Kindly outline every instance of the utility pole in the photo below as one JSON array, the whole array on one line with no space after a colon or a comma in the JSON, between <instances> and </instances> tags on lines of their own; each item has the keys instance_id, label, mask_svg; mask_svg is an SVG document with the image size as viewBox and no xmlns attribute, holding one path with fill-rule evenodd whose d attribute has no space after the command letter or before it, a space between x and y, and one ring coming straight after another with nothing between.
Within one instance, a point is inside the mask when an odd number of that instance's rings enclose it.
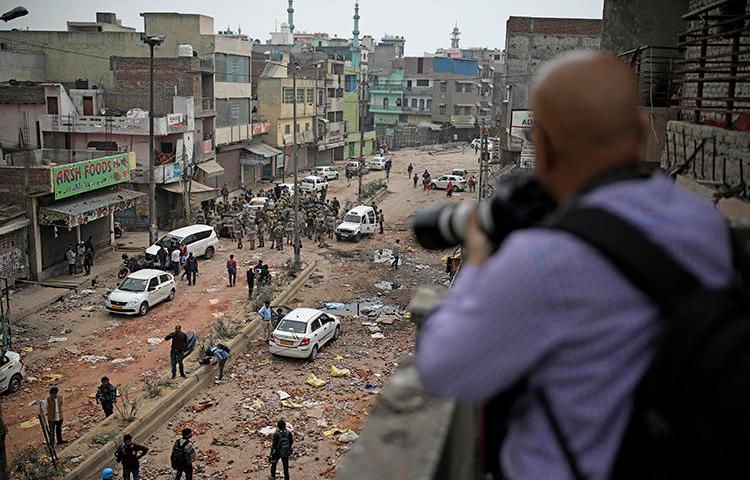
<instances>
[{"instance_id":1,"label":"utility pole","mask_svg":"<svg viewBox=\"0 0 750 480\"><path fill-rule=\"evenodd\" d=\"M164 36L150 35L145 35L142 41L150 47L150 83L149 106L149 244L155 244L158 239L158 231L156 213L156 191L155 187L154 130L154 47L162 44L164 40Z\"/></svg>"},{"instance_id":2,"label":"utility pole","mask_svg":"<svg viewBox=\"0 0 750 480\"><path fill-rule=\"evenodd\" d=\"M365 163L364 158L364 124L365 118L364 114L366 105L366 99L367 73L363 72L359 88L360 92L359 124L360 134L359 158L358 179L358 201L362 200L362 172Z\"/></svg>"},{"instance_id":3,"label":"utility pole","mask_svg":"<svg viewBox=\"0 0 750 480\"><path fill-rule=\"evenodd\" d=\"M481 150L479 162L480 164L478 198L480 202L485 199L487 191L487 183L489 180L489 161L490 155L489 150L488 131L487 127L481 127Z\"/></svg>"},{"instance_id":4,"label":"utility pole","mask_svg":"<svg viewBox=\"0 0 750 480\"><path fill-rule=\"evenodd\" d=\"M298 153L297 130L297 66L294 61L294 57L290 48L290 63L292 68L293 90L294 94L293 111L293 125L292 129L293 137L293 172L294 194L294 244L293 248L294 252L294 263L295 267L299 266L301 261L300 248L299 200L298 171Z\"/></svg>"}]
</instances>

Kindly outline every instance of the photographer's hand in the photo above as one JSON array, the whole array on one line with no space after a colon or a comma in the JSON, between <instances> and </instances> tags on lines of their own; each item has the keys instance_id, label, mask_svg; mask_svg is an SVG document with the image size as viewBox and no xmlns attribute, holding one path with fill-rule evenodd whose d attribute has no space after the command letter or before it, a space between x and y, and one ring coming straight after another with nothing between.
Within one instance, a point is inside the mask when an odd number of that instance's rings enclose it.
<instances>
[{"instance_id":1,"label":"photographer's hand","mask_svg":"<svg viewBox=\"0 0 750 480\"><path fill-rule=\"evenodd\" d=\"M464 251L463 256L468 264L480 266L484 265L490 256L492 251L491 245L489 240L485 233L481 230L478 215L478 211L474 210L470 214L468 222L464 245Z\"/></svg>"}]
</instances>

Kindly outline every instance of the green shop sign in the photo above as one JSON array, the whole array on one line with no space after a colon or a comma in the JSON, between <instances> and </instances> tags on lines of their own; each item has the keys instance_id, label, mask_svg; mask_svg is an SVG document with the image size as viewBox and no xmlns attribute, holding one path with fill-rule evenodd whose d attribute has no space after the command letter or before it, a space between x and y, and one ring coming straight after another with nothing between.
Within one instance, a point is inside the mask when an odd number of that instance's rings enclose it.
<instances>
[{"instance_id":1,"label":"green shop sign","mask_svg":"<svg viewBox=\"0 0 750 480\"><path fill-rule=\"evenodd\" d=\"M52 167L53 176L54 198L57 200L117 184L131 181L130 164L127 153L121 154Z\"/></svg>"}]
</instances>

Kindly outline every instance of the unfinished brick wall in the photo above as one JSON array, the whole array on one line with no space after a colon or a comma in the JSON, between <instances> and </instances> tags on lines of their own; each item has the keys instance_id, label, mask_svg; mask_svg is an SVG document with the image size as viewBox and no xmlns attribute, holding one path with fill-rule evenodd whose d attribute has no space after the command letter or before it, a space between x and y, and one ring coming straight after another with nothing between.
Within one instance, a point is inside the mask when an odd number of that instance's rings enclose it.
<instances>
[{"instance_id":1,"label":"unfinished brick wall","mask_svg":"<svg viewBox=\"0 0 750 480\"><path fill-rule=\"evenodd\" d=\"M132 108L149 109L150 71L150 58L111 57L111 61L114 78L114 87L105 92L105 103L107 107L125 111ZM162 116L173 112L172 96L192 96L199 99L202 95L201 73L191 71L192 58L186 57L180 58L158 58L154 60L154 81L155 115Z\"/></svg>"},{"instance_id":2,"label":"unfinished brick wall","mask_svg":"<svg viewBox=\"0 0 750 480\"><path fill-rule=\"evenodd\" d=\"M695 179L697 183L716 188L750 185L750 132L735 131L708 125L699 125L682 121L670 121L667 126L666 147L662 155L662 166L667 170L683 165L690 160L683 175ZM743 188L742 193L734 196L743 196L750 193L747 188Z\"/></svg>"},{"instance_id":3,"label":"unfinished brick wall","mask_svg":"<svg viewBox=\"0 0 750 480\"><path fill-rule=\"evenodd\" d=\"M727 107L726 99L730 94L728 81L722 81L703 83L703 92L699 96L699 88L697 83L685 83L679 91L679 96L688 98L681 103L686 106L695 105L694 97L702 97L702 107L708 109L723 109ZM722 36L719 27L711 27L707 32L709 36L716 36L709 40L705 55L711 57L730 54L732 50L732 39L726 36ZM750 108L750 82L737 82L733 96L743 98L734 103L735 108ZM700 123L723 125L725 120L724 113L715 111L702 111L700 115ZM750 30L745 22L745 37L741 38L740 52L745 52L738 57L740 63L750 63L750 43L747 36ZM686 60L697 60L701 55L701 45L688 45L685 54ZM688 7L691 12L716 2L714 0L691 0ZM685 22L685 31L701 28L704 23L698 18ZM688 107L681 113L681 119L688 121L696 121L695 112ZM705 73L705 78L731 76L727 71ZM708 62L729 61L729 56L721 58L710 58ZM693 72L685 75L689 79L695 79L699 77L699 73ZM686 68L691 69L698 67L698 62L686 63ZM739 75L747 75L750 69L741 66ZM711 10L707 15L715 16L719 14L720 10ZM746 13L750 14L750 1L746 7ZM737 116L733 116L733 122L741 121ZM712 97L722 100L705 100Z\"/></svg>"}]
</instances>

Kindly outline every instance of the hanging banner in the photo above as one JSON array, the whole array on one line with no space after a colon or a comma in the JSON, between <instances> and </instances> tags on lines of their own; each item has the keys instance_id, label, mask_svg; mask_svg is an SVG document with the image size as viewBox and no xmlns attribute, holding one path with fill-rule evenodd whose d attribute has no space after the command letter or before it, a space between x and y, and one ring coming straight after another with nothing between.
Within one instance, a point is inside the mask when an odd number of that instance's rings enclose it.
<instances>
[{"instance_id":1,"label":"hanging banner","mask_svg":"<svg viewBox=\"0 0 750 480\"><path fill-rule=\"evenodd\" d=\"M131 182L131 171L128 152L110 156L52 167L54 200L65 198L117 184Z\"/></svg>"}]
</instances>

